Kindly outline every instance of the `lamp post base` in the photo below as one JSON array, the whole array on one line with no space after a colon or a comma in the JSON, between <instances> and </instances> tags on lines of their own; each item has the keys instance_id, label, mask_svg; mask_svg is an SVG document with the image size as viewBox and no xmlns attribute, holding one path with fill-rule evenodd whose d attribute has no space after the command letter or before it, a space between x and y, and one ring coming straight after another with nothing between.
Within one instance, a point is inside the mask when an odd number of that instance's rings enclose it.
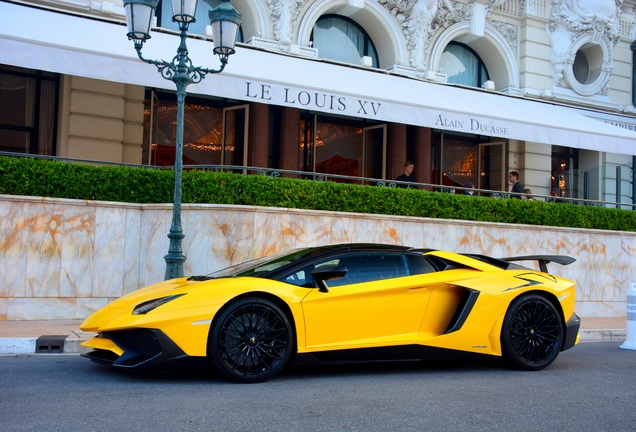
<instances>
[{"instance_id":1,"label":"lamp post base","mask_svg":"<svg viewBox=\"0 0 636 432\"><path fill-rule=\"evenodd\" d=\"M184 262L186 261L186 257L183 253L181 246L184 235L181 231L177 232L171 230L168 236L170 240L170 246L168 254L164 256L166 263L165 281L166 280L183 277L184 275Z\"/></svg>"}]
</instances>

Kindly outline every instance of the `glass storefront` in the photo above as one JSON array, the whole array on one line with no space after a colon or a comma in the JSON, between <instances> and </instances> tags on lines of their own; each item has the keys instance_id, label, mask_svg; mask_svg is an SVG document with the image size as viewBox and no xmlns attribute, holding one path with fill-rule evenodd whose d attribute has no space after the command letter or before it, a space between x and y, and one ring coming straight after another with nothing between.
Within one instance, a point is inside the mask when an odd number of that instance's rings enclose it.
<instances>
[{"instance_id":1,"label":"glass storefront","mask_svg":"<svg viewBox=\"0 0 636 432\"><path fill-rule=\"evenodd\" d=\"M505 178L506 164L506 146L504 141L491 142L479 137L467 137L449 135L438 131L433 137L433 167L434 183L448 186L451 191L455 188L472 184L475 188L498 191L505 191L507 186Z\"/></svg>"},{"instance_id":2,"label":"glass storefront","mask_svg":"<svg viewBox=\"0 0 636 432\"><path fill-rule=\"evenodd\" d=\"M312 114L302 115L300 126L300 151L298 169L302 171L356 177L362 177L384 179L386 174L386 124L367 126L356 121L336 119Z\"/></svg>"},{"instance_id":3,"label":"glass storefront","mask_svg":"<svg viewBox=\"0 0 636 432\"><path fill-rule=\"evenodd\" d=\"M248 106L244 105L225 107L217 106L206 100L190 99L186 101L184 112L184 137L183 160L184 165L247 165L247 130ZM144 122L144 162L156 166L174 166L177 106L173 95L152 92L146 103Z\"/></svg>"},{"instance_id":4,"label":"glass storefront","mask_svg":"<svg viewBox=\"0 0 636 432\"><path fill-rule=\"evenodd\" d=\"M579 180L578 153L577 149L559 146L552 146L551 188L551 195L559 197L568 197L570 198L579 197L580 189Z\"/></svg>"}]
</instances>

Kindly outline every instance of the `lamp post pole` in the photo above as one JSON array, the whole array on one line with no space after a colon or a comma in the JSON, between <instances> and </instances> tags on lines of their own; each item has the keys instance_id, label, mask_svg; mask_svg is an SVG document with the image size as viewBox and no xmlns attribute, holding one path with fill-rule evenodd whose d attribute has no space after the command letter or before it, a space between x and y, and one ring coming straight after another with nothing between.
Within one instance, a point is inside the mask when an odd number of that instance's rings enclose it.
<instances>
[{"instance_id":1,"label":"lamp post pole","mask_svg":"<svg viewBox=\"0 0 636 432\"><path fill-rule=\"evenodd\" d=\"M222 0L221 4L209 13L215 46L213 52L219 56L221 66L217 70L193 66L189 57L186 43L189 24L195 21L195 16L197 0L183 0L171 3L181 9L173 11L173 21L178 22L180 30L180 43L176 55L171 62L153 60L144 58L141 51L145 41L150 38L149 32L154 12L159 0L124 0L128 26L128 38L132 40L139 59L145 62L156 66L162 77L173 82L176 86L177 106L177 122L175 142L175 177L171 228L168 235L169 241L168 253L164 258L166 262L165 280L184 276L184 263L186 259L182 247L183 233L181 219L183 153L184 117L186 90L189 85L198 83L208 74L221 73L228 62L228 56L234 53L234 46L240 21L240 14L229 4L230 0Z\"/></svg>"},{"instance_id":2,"label":"lamp post pole","mask_svg":"<svg viewBox=\"0 0 636 432\"><path fill-rule=\"evenodd\" d=\"M175 144L175 182L174 187L172 221L168 236L169 240L169 248L168 253L164 258L166 262L165 280L184 276L184 264L186 257L183 252L182 245L182 241L184 237L181 221L182 185L183 149L184 121L184 111L186 92L187 87L192 81L187 73L179 72L172 77L177 89L176 95L177 97L177 120ZM182 43L180 48L186 46L182 35ZM181 69L181 65L177 69Z\"/></svg>"}]
</instances>

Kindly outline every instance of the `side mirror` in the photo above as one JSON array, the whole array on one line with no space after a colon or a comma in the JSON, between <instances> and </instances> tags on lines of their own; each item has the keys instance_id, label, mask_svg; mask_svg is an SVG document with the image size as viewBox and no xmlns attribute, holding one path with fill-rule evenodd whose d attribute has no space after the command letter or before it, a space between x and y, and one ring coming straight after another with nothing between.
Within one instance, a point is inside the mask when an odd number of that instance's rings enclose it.
<instances>
[{"instance_id":1,"label":"side mirror","mask_svg":"<svg viewBox=\"0 0 636 432\"><path fill-rule=\"evenodd\" d=\"M320 292L328 292L329 290L326 281L336 280L345 276L348 270L345 266L341 265L325 265L317 268L311 273L318 286Z\"/></svg>"}]
</instances>

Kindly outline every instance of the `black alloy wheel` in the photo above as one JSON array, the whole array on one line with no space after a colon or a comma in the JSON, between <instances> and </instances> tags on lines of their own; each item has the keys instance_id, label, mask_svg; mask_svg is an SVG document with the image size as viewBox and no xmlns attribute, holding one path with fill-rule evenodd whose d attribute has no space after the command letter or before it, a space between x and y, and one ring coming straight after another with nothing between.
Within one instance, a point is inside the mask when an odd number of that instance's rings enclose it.
<instances>
[{"instance_id":1,"label":"black alloy wheel","mask_svg":"<svg viewBox=\"0 0 636 432\"><path fill-rule=\"evenodd\" d=\"M502 352L504 360L511 366L523 370L540 370L550 365L557 357L562 347L564 334L562 319L559 313L553 304L545 298L536 294L522 295L512 302L505 317L501 334Z\"/></svg>"},{"instance_id":2,"label":"black alloy wheel","mask_svg":"<svg viewBox=\"0 0 636 432\"><path fill-rule=\"evenodd\" d=\"M252 297L237 300L225 307L214 320L211 331L208 344L208 354L214 367L224 377L235 382L246 383L262 382L277 375L285 366L291 355L294 345L292 325L284 312L274 303L265 299Z\"/></svg>"}]
</instances>

